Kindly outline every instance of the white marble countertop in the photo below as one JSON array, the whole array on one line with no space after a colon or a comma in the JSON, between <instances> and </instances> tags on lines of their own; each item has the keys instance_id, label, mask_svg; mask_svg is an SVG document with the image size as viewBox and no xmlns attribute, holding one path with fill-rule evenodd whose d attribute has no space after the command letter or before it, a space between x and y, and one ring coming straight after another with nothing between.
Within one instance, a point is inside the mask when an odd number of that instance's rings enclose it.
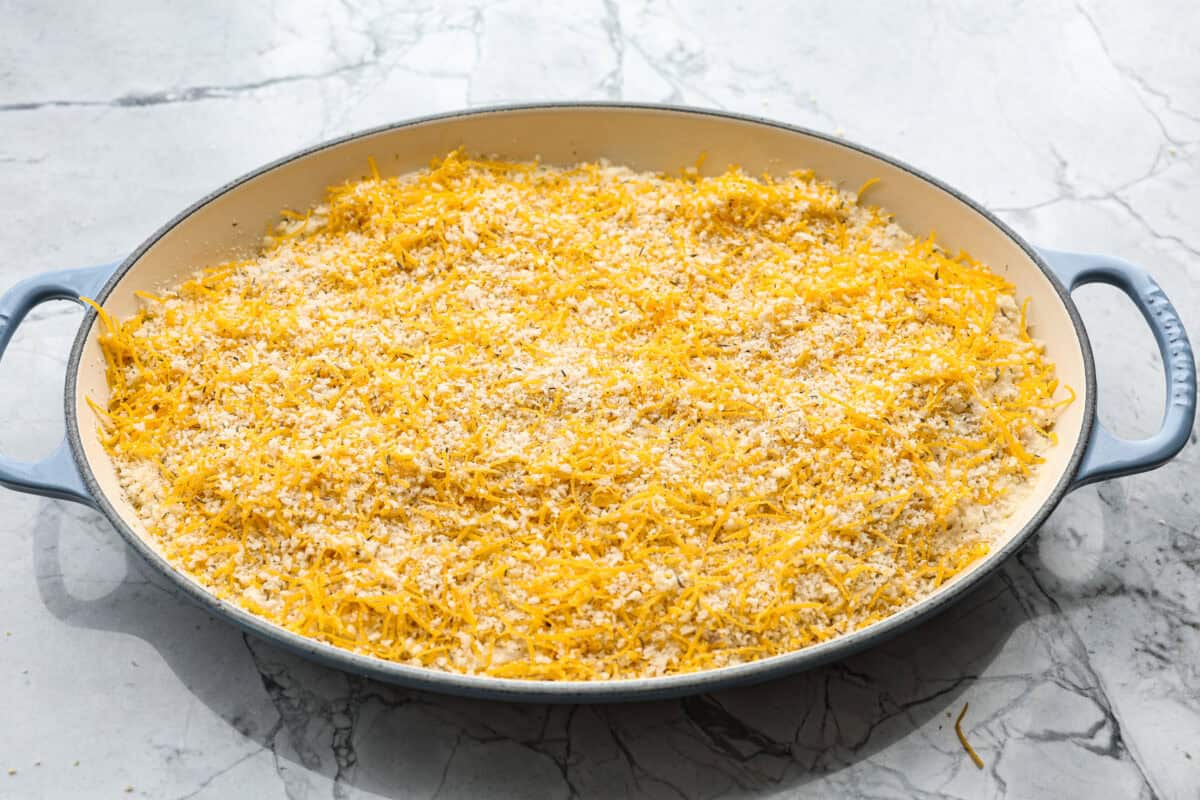
<instances>
[{"instance_id":1,"label":"white marble countertop","mask_svg":"<svg viewBox=\"0 0 1200 800\"><path fill-rule=\"evenodd\" d=\"M201 798L518 797L1197 797L1200 790L1200 518L1195 505L1198 447L1156 472L1088 488L1070 495L1024 552L955 609L889 644L831 667L753 688L673 702L619 706L548 707L475 702L403 691L305 663L244 635L181 599L134 557L102 517L79 506L0 492L0 533L7 546L0 568L0 796ZM589 98L663 101L749 112L836 133L910 161L978 198L1036 243L1116 254L1149 267L1200 334L1200 90L1200 12L1189 2L977 4L972 12L922 4L815 4L700 2L257 3L138 0L89 5L10 0L0 9L0 289L38 271L120 258L174 213L208 190L267 160L345 132L431 112L510 101ZM18 457L44 453L60 435L61 375L80 312L63 304L42 307L22 328L0 367L0 449ZM1150 336L1128 303L1108 289L1077 292L1097 353L1103 418L1128 435L1151 431L1161 411L1162 379ZM976 770L956 741L951 717L969 700L965 729L988 766Z\"/></svg>"}]
</instances>

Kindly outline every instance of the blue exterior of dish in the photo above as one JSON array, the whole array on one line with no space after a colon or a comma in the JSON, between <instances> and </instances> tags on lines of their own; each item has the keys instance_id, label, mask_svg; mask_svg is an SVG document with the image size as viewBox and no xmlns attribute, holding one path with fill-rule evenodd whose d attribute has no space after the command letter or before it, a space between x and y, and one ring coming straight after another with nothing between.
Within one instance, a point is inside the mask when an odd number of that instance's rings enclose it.
<instances>
[{"instance_id":1,"label":"blue exterior of dish","mask_svg":"<svg viewBox=\"0 0 1200 800\"><path fill-rule=\"evenodd\" d=\"M1126 294L1142 314L1154 335L1163 364L1166 381L1166 406L1163 420L1157 433L1147 439L1132 441L1119 438L1107 431L1098 420L1093 425L1084 458L1075 472L1072 489L1096 482L1153 469L1169 460L1182 450L1189 438L1196 414L1196 371L1192 349L1178 313L1155 280L1142 269L1114 257L1043 249L1039 252L1070 291L1087 284L1100 283L1116 287Z\"/></svg>"},{"instance_id":2,"label":"blue exterior of dish","mask_svg":"<svg viewBox=\"0 0 1200 800\"><path fill-rule=\"evenodd\" d=\"M52 300L69 300L79 303L81 297L96 295L114 273L117 262L94 267L50 272L21 281L0 297L0 358L4 352L24 317L37 305ZM97 507L92 493L85 485L65 437L49 457L33 462L22 462L0 454L0 485L15 490L78 502Z\"/></svg>"},{"instance_id":3,"label":"blue exterior of dish","mask_svg":"<svg viewBox=\"0 0 1200 800\"><path fill-rule=\"evenodd\" d=\"M1027 525L1000 548L990 569L1018 550L1070 490L1094 482L1155 468L1176 455L1188 440L1196 413L1196 376L1192 351L1177 312L1150 276L1139 268L1114 258L1032 248L1003 223L973 201L924 173L872 150L805 129L746 116L660 105L571 103L508 106L428 117L366 131L314 147L267 165L219 189L178 215L120 264L49 273L22 281L0 298L0 357L23 317L40 302L89 296L102 303L126 272L160 237L217 197L278 166L345 141L401 127L461 116L539 109L639 109L723 117L778 128L835 143L889 163L933 185L980 213L1021 247L1049 278L1072 320L1084 358L1087 386L1081 438L1053 492ZM843 658L892 636L946 608L991 572L989 568L865 629L799 651L732 667L654 678L586 682L529 681L461 675L414 667L360 655L292 633L219 599L173 568L119 516L100 488L83 455L73 398L84 341L98 315L91 309L82 322L68 364L65 404L66 438L47 459L28 463L0 456L0 485L17 490L83 503L102 511L141 556L173 579L186 595L251 633L280 644L304 656L369 677L433 691L493 699L550 702L645 700L689 694L762 681ZM1157 341L1167 376L1167 407L1160 430L1147 440L1131 441L1116 438L1096 421L1095 372L1090 346L1070 290L1097 281L1122 289L1142 312Z\"/></svg>"}]
</instances>

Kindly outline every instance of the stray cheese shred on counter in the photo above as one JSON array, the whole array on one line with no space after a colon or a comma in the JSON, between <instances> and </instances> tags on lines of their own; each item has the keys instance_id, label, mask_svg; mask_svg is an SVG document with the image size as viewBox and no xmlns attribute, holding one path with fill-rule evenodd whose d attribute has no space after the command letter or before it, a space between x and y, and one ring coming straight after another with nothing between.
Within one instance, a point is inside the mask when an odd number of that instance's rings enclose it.
<instances>
[{"instance_id":1,"label":"stray cheese shred on counter","mask_svg":"<svg viewBox=\"0 0 1200 800\"><path fill-rule=\"evenodd\" d=\"M418 172L333 186L325 203L302 214L286 212L257 257L214 265L144 301L134 317L118 321L102 312L110 398L96 409L125 494L160 553L215 594L291 631L362 654L457 673L540 680L591 680L659 676L737 664L796 650L869 625L926 595L988 552L989 537L1035 478L1068 392L1028 330L1013 286L978 262L902 231L887 214L807 172L757 179L735 168L713 177L643 173L601 162L562 167L472 158L457 150Z\"/></svg>"}]
</instances>

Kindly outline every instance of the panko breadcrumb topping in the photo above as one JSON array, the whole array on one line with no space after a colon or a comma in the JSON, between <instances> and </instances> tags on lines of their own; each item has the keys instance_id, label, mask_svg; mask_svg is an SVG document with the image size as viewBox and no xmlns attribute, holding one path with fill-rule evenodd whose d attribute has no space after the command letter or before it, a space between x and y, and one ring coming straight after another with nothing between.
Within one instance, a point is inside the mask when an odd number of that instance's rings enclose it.
<instances>
[{"instance_id":1,"label":"panko breadcrumb topping","mask_svg":"<svg viewBox=\"0 0 1200 800\"><path fill-rule=\"evenodd\" d=\"M324 206L287 215L256 258L208 267L122 322L103 315L110 398L103 412L105 442L128 498L163 555L217 595L285 628L362 654L459 673L550 680L644 677L730 665L796 650L878 621L931 592L988 551L988 530L1002 522L1054 439L1057 381L1007 281L970 258L903 232L882 212L806 172L757 179L735 168L716 176L650 174L598 162L568 168L472 158L455 151L425 171L334 186Z\"/></svg>"}]
</instances>

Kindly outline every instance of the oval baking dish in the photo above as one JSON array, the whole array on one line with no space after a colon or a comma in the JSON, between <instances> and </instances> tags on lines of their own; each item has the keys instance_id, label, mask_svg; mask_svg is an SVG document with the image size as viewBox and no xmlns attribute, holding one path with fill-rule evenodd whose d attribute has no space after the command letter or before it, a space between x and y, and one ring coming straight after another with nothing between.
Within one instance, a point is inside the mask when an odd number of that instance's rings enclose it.
<instances>
[{"instance_id":1,"label":"oval baking dish","mask_svg":"<svg viewBox=\"0 0 1200 800\"><path fill-rule=\"evenodd\" d=\"M68 363L65 393L66 438L47 459L29 464L0 456L0 483L12 489L84 503L103 512L134 549L208 610L251 632L319 661L373 678L441 692L502 699L548 701L614 701L674 696L762 680L844 657L932 616L984 579L1027 540L1067 492L1089 483L1155 468L1174 456L1186 444L1195 414L1195 371L1191 350L1176 311L1152 279L1140 269L1114 258L1035 249L984 209L938 181L883 155L821 134L754 118L684 108L602 104L556 104L497 108L425 118L360 133L297 153L232 182L181 213L118 264L48 273L17 284L0 299L0 354L27 311L45 300L91 297L116 318L137 310L137 293L176 283L202 266L254 252L279 208L305 208L321 202L328 185L365 177L371 158L390 174L412 171L453 148L555 164L604 159L639 170L675 170L706 152L709 165L739 164L750 174L806 169L849 188L878 178L870 200L894 213L897 223L918 235L934 229L948 250L965 249L1015 285L1017 296L1033 298L1029 322L1061 380L1078 394L1056 422L1059 443L1051 450L1030 491L990 553L928 597L868 627L798 651L735 666L649 678L600 681L536 681L462 675L400 664L362 655L292 633L221 600L165 560L148 540L136 513L124 498L86 398L102 402L108 394L96 312L90 309L81 323ZM1167 379L1166 410L1159 432L1147 439L1127 442L1108 433L1097 421L1095 375L1089 343L1070 291L1096 281L1123 290L1140 310L1158 342Z\"/></svg>"}]
</instances>

